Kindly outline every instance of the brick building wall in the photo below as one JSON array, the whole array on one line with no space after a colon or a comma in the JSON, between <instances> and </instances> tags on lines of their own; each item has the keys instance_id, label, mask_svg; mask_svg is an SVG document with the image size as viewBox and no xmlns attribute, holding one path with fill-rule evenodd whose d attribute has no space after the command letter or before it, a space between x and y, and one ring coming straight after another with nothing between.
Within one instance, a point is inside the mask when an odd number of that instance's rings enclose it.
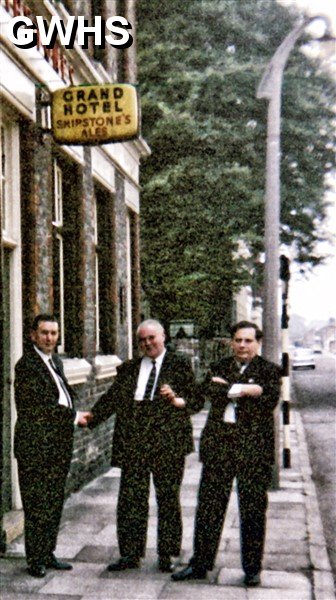
<instances>
[{"instance_id":1,"label":"brick building wall","mask_svg":"<svg viewBox=\"0 0 336 600\"><path fill-rule=\"evenodd\" d=\"M135 1L89 0L51 1L52 9L65 19L66 13L86 16L89 22L97 14L107 17L120 14L131 20L134 45L122 52L108 44L101 53L90 42L88 50L68 50L60 67L54 57L37 48L26 53L10 45L5 37L6 25L13 16L16 4L0 0L0 57L4 66L1 75L4 87L0 87L0 124L5 140L1 165L6 164L6 173L2 173L11 221L6 232L2 226L1 251L6 253L5 273L1 272L2 282L9 281L9 290L5 301L0 297L9 333L1 352L10 372L8 388L3 387L3 403L6 408L5 439L12 440L16 417L14 397L14 368L26 345L33 317L40 312L54 312L62 324L59 351L69 381L78 394L77 410L88 410L113 382L117 365L135 352L134 335L140 316L139 223L139 170L141 159L149 153L149 148L141 138L129 142L99 146L62 146L56 143L50 133L41 130L45 108L39 98L49 98L55 89L73 84L112 82L136 82ZM70 494L109 466L114 422L112 418L92 431L76 429L73 459L67 489ZM2 453L6 452L6 502L1 507L5 512L21 509L15 461L12 449L2 446ZM19 5L23 8L50 21L52 12L42 0L27 0Z\"/></svg>"}]
</instances>

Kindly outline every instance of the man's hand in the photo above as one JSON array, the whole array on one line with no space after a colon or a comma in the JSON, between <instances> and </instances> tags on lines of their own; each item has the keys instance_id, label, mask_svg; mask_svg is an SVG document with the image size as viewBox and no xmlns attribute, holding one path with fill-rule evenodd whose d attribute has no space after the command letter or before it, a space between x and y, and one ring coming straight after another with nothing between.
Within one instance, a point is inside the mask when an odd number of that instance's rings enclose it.
<instances>
[{"instance_id":1,"label":"man's hand","mask_svg":"<svg viewBox=\"0 0 336 600\"><path fill-rule=\"evenodd\" d=\"M183 398L179 397L177 397L175 393L172 389L169 384L164 384L160 389L160 394L165 398L174 406L177 408L184 408L185 406L185 402Z\"/></svg>"},{"instance_id":2,"label":"man's hand","mask_svg":"<svg viewBox=\"0 0 336 600\"><path fill-rule=\"evenodd\" d=\"M258 397L262 395L264 389L260 385L256 384L247 384L237 383L233 384L227 394L228 398L233 398L254 397Z\"/></svg>"},{"instance_id":3,"label":"man's hand","mask_svg":"<svg viewBox=\"0 0 336 600\"><path fill-rule=\"evenodd\" d=\"M256 384L241 384L241 390L240 397L249 396L257 397L261 396L263 392L263 388L260 385Z\"/></svg>"},{"instance_id":4,"label":"man's hand","mask_svg":"<svg viewBox=\"0 0 336 600\"><path fill-rule=\"evenodd\" d=\"M93 416L92 412L88 411L79 411L77 414L77 425L81 427L87 427L89 423L93 420Z\"/></svg>"}]
</instances>

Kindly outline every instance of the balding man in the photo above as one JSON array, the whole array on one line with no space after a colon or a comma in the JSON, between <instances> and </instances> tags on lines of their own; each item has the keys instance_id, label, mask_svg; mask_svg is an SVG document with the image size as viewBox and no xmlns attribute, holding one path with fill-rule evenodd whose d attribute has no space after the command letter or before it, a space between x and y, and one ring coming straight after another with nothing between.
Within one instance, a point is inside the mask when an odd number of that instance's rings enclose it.
<instances>
[{"instance_id":1,"label":"balding man","mask_svg":"<svg viewBox=\"0 0 336 600\"><path fill-rule=\"evenodd\" d=\"M112 465L122 468L117 510L117 531L120 554L120 560L109 565L108 571L118 571L139 567L141 557L145 556L148 517L148 504L150 488L150 477L152 473L158 506L158 568L164 572L171 572L174 568L171 558L179 555L182 541L182 521L179 495L184 471L185 456L194 450L190 415L201 407L203 401L197 401L194 376L188 357L165 349L165 334L162 325L157 320L146 320L139 325L137 335L142 357L127 361L118 368L117 376L112 386L96 403L88 415L89 427L95 427L112 415L116 415L112 449Z\"/></svg>"}]
</instances>

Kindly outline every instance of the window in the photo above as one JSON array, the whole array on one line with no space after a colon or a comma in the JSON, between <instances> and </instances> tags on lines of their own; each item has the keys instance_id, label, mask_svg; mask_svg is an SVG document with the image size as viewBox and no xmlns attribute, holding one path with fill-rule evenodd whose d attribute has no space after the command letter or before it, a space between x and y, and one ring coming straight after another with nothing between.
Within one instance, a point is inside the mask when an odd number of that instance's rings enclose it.
<instances>
[{"instance_id":1,"label":"window","mask_svg":"<svg viewBox=\"0 0 336 600\"><path fill-rule=\"evenodd\" d=\"M58 351L66 353L70 357L81 357L84 353L84 304L85 300L84 287L85 270L84 265L83 201L83 174L81 166L71 160L60 152L55 155L54 165L53 218L53 290L54 312L60 322L60 337Z\"/></svg>"},{"instance_id":2,"label":"window","mask_svg":"<svg viewBox=\"0 0 336 600\"><path fill-rule=\"evenodd\" d=\"M3 506L5 511L21 507L17 484L17 476L16 465L12 458L11 448L12 432L16 417L14 398L14 368L16 362L22 354L22 282L21 259L21 227L20 184L20 148L18 115L2 102L0 106L0 207L2 234L2 306L2 330L3 336L1 358L3 374L3 429L2 433L3 443L3 487L2 492Z\"/></svg>"},{"instance_id":3,"label":"window","mask_svg":"<svg viewBox=\"0 0 336 600\"><path fill-rule=\"evenodd\" d=\"M91 7L91 13L92 25L96 16L100 16L105 20L105 0L92 0ZM106 67L107 53L106 47L101 47L94 44L93 47L93 59L103 64L104 67Z\"/></svg>"},{"instance_id":4,"label":"window","mask_svg":"<svg viewBox=\"0 0 336 600\"><path fill-rule=\"evenodd\" d=\"M94 196L94 235L95 257L95 301L96 333L96 350L99 351L100 347L100 308L99 285L99 270L100 264L98 250L98 227L97 204L97 200Z\"/></svg>"},{"instance_id":5,"label":"window","mask_svg":"<svg viewBox=\"0 0 336 600\"><path fill-rule=\"evenodd\" d=\"M64 251L63 228L63 174L55 159L54 164L54 199L53 222L54 233L53 254L53 273L54 295L54 312L59 320L60 330L60 335L58 345L59 352L64 352L64 300Z\"/></svg>"},{"instance_id":6,"label":"window","mask_svg":"<svg viewBox=\"0 0 336 600\"><path fill-rule=\"evenodd\" d=\"M134 353L137 352L138 346L136 332L138 324L141 320L140 307L140 262L139 215L130 209L128 214L129 226L129 251L130 273L130 281L129 285L130 289L130 302L131 318L132 340L130 340L130 346L132 346Z\"/></svg>"},{"instance_id":7,"label":"window","mask_svg":"<svg viewBox=\"0 0 336 600\"><path fill-rule=\"evenodd\" d=\"M2 124L0 127L0 189L1 205L2 227L4 233L6 232L8 219L7 214L7 204L8 200L7 197L7 161L6 134L5 129Z\"/></svg>"},{"instance_id":8,"label":"window","mask_svg":"<svg viewBox=\"0 0 336 600\"><path fill-rule=\"evenodd\" d=\"M0 195L2 238L4 245L12 248L16 247L17 243L20 238L20 221L18 218L18 210L17 206L20 196L20 178L18 173L19 137L19 131L18 127L10 113L6 113L2 114L0 105Z\"/></svg>"},{"instance_id":9,"label":"window","mask_svg":"<svg viewBox=\"0 0 336 600\"><path fill-rule=\"evenodd\" d=\"M117 317L118 295L116 279L116 260L115 237L115 205L113 195L104 188L97 184L95 188L97 226L96 265L97 272L96 277L97 309L97 324L100 332L96 334L99 341L99 349L105 354L114 354L116 346L116 327Z\"/></svg>"}]
</instances>

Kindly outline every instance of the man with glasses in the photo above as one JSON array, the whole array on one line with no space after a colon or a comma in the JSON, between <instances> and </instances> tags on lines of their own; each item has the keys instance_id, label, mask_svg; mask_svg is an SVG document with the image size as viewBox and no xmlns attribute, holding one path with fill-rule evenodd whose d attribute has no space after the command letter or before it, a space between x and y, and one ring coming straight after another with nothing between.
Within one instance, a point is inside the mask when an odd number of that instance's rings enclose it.
<instances>
[{"instance_id":1,"label":"man with glasses","mask_svg":"<svg viewBox=\"0 0 336 600\"><path fill-rule=\"evenodd\" d=\"M148 517L148 506L151 473L153 478L158 506L158 568L163 572L170 572L175 568L171 558L179 555L182 541L182 520L179 494L184 470L185 456L193 450L192 424L189 415L198 410L194 376L189 358L165 348L165 334L162 325L157 320L145 320L138 326L137 335L142 357L126 361L119 367L115 381L107 392L96 403L86 417L90 427L94 427L116 414L112 448L112 466L121 467L121 477L117 510L117 531L120 554L120 560L109 565L108 571L118 571L139 567L141 557L145 556Z\"/></svg>"}]
</instances>

